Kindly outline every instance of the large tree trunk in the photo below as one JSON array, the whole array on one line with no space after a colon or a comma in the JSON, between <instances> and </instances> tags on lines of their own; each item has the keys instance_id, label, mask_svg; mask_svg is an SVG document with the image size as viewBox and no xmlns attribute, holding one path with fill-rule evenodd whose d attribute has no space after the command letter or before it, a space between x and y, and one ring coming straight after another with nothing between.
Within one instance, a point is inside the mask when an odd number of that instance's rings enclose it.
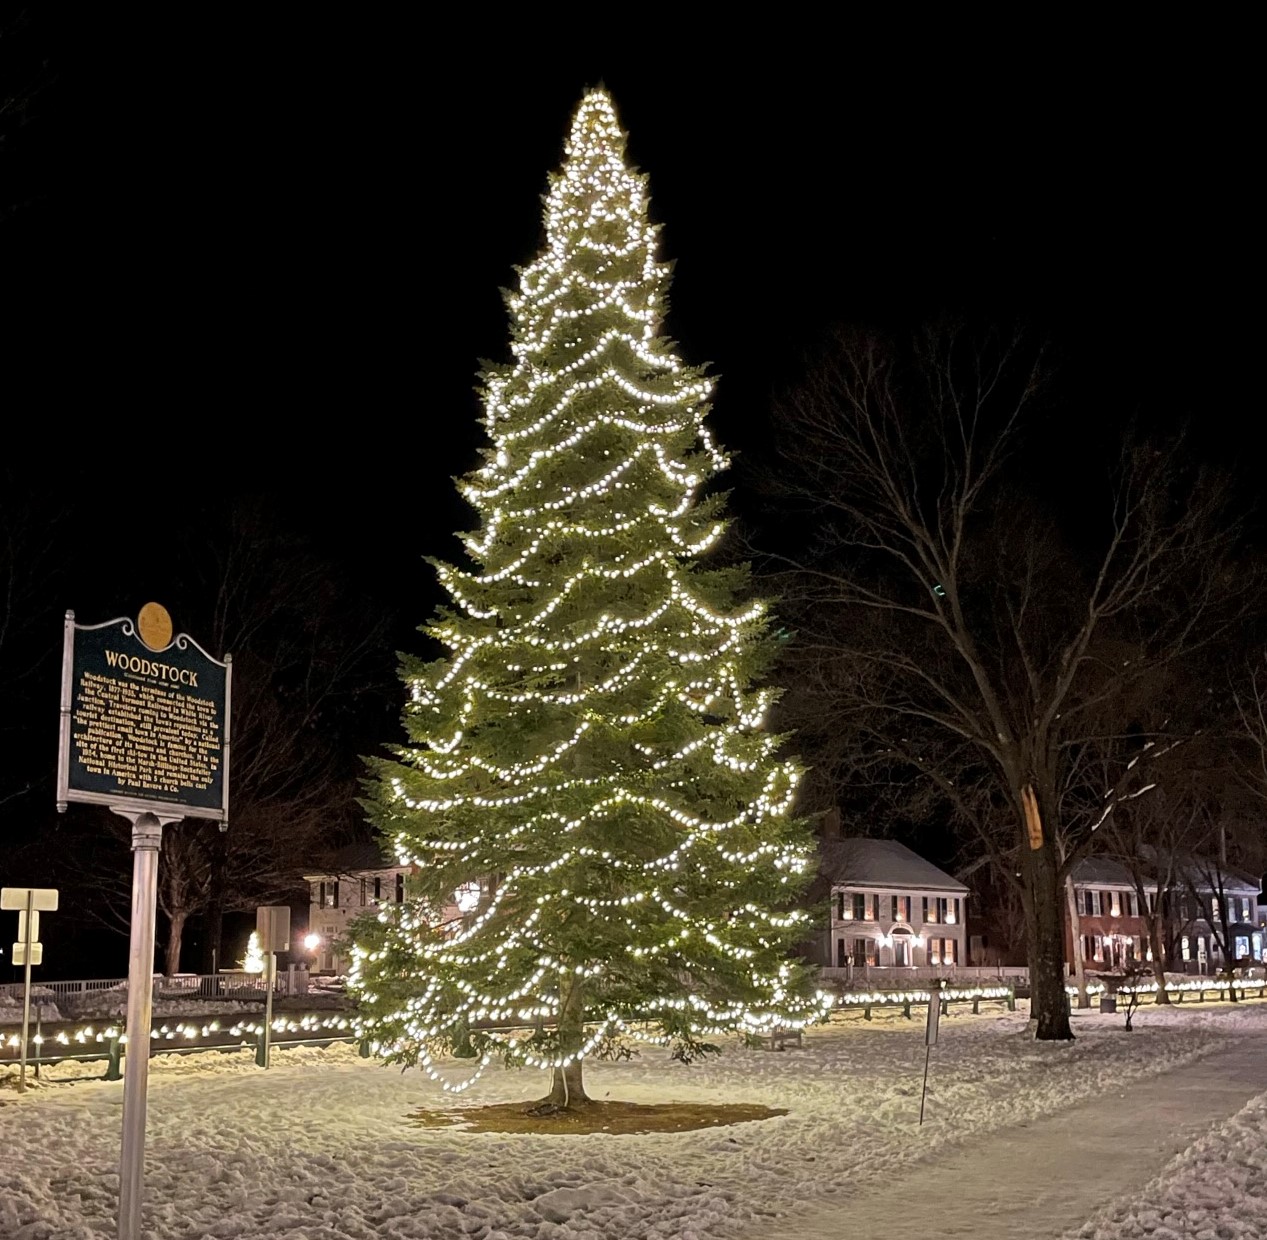
<instances>
[{"instance_id":1,"label":"large tree trunk","mask_svg":"<svg viewBox=\"0 0 1267 1240\"><path fill-rule=\"evenodd\" d=\"M1158 988L1154 1000L1156 1004L1170 1005L1171 1001L1166 988L1166 955L1160 927L1161 914L1156 914L1147 918L1149 941L1152 959L1152 972ZM1163 908L1159 893L1158 906Z\"/></svg>"},{"instance_id":2,"label":"large tree trunk","mask_svg":"<svg viewBox=\"0 0 1267 1240\"><path fill-rule=\"evenodd\" d=\"M166 946L164 971L166 976L170 977L179 972L179 968L184 927L187 919L187 914L183 912L176 912L169 915L169 933Z\"/></svg>"},{"instance_id":3,"label":"large tree trunk","mask_svg":"<svg viewBox=\"0 0 1267 1240\"><path fill-rule=\"evenodd\" d=\"M584 1006L582 989L579 979L574 979L564 998L558 1022L560 1056L574 1055L581 1047L584 1040ZM575 1108L589 1101L583 1087L583 1061L577 1057L563 1067L554 1067L551 1090L544 1103L561 1109Z\"/></svg>"},{"instance_id":4,"label":"large tree trunk","mask_svg":"<svg viewBox=\"0 0 1267 1240\"><path fill-rule=\"evenodd\" d=\"M1055 844L1051 832L1044 829L1033 789L1026 787L1020 799L1023 811L1020 823L1022 881L1025 894L1031 998L1030 1017L1036 1021L1036 1039L1041 1040L1073 1040L1065 988L1063 895Z\"/></svg>"}]
</instances>

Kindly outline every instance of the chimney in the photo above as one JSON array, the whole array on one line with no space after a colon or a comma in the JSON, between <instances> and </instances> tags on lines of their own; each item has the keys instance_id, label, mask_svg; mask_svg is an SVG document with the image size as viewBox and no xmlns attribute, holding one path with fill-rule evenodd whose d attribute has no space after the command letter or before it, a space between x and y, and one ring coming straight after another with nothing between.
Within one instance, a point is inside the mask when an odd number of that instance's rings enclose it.
<instances>
[{"instance_id":1,"label":"chimney","mask_svg":"<svg viewBox=\"0 0 1267 1240\"><path fill-rule=\"evenodd\" d=\"M841 835L841 816L838 807L833 807L823 816L821 832L823 840L832 840L839 839Z\"/></svg>"}]
</instances>

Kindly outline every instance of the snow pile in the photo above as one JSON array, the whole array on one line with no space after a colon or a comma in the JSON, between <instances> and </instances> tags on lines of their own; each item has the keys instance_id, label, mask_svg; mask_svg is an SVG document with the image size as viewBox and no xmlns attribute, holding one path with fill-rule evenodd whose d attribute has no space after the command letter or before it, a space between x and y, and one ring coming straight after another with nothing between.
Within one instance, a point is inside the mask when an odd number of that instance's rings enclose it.
<instances>
[{"instance_id":1,"label":"snow pile","mask_svg":"<svg viewBox=\"0 0 1267 1240\"><path fill-rule=\"evenodd\" d=\"M920 1171L912 1164L976 1133L1030 1120L1229 1045L1229 1038L1267 1031L1267 1004L1141 1011L1134 1034L1124 1033L1121 1018L1079 1013L1076 1043L1034 1043L1021 1014L946 1017L932 1063L926 1124L916 1128L924 1053L921 1023L895 1014L866 1023L859 1013L807 1034L804 1047L778 1053L729 1045L719 1058L685 1067L652 1046L631 1062L587 1065L587 1088L598 1099L754 1102L789 1108L788 1116L690 1133L579 1137L481 1134L414 1127L407 1116L419 1107L471 1105L541 1096L543 1077L493 1069L477 1089L453 1099L419 1073L380 1068L348 1047L278 1053L278 1068L254 1069L247 1051L155 1060L151 1081L146 1218L147 1240L270 1237L274 1240L671 1240L727 1240L818 1199L847 1213L850 1195L870 1183ZM23 1154L0 1165L0 1236L36 1240L94 1240L114 1235L121 1084L93 1082L45 1089L0 1108L7 1145ZM457 1082L471 1065L452 1061L443 1068Z\"/></svg>"},{"instance_id":2,"label":"snow pile","mask_svg":"<svg viewBox=\"0 0 1267 1240\"><path fill-rule=\"evenodd\" d=\"M30 1011L31 1021L34 1022L38 1016L42 1021L58 1021L62 1019L61 1012L55 1002L56 996L53 992L40 987L32 986ZM21 994L10 994L0 991L0 1025L21 1024L23 1012L23 998Z\"/></svg>"},{"instance_id":3,"label":"snow pile","mask_svg":"<svg viewBox=\"0 0 1267 1240\"><path fill-rule=\"evenodd\" d=\"M1173 1161L1137 1198L1114 1206L1069 1235L1080 1240L1191 1240L1258 1240L1267 1235L1267 1093L1254 1099L1235 1115L1211 1131Z\"/></svg>"}]
</instances>

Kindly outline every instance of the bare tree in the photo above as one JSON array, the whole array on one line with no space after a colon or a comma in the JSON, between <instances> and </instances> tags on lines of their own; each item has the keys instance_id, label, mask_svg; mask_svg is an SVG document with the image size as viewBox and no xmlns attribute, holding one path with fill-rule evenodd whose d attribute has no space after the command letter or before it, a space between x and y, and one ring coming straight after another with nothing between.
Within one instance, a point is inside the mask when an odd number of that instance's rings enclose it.
<instances>
[{"instance_id":1,"label":"bare tree","mask_svg":"<svg viewBox=\"0 0 1267 1240\"><path fill-rule=\"evenodd\" d=\"M914 781L975 836L1005 874L1016 878L1025 907L1034 1017L1039 1039L1072 1037L1064 996L1062 883L1102 818L1140 783L1136 759L1149 739L1131 725L1132 695L1160 669L1225 633L1248 589L1232 564L1238 530L1216 479L1193 465L1182 445L1124 441L1104 479L1092 462L1076 482L1081 499L1076 550L1028 487L1019 435L1043 383L1041 359L1015 339L996 337L974 344L956 332L931 332L908 350L874 339L842 335L808 382L783 403L777 417L775 492L805 545L777 547L769 558L784 571L799 638L796 659L819 667L819 688L835 694L834 730L809 757L824 770L902 793ZM1093 743L1097 760L1111 752L1118 771L1093 812L1072 813L1071 798L1088 805L1084 750Z\"/></svg>"},{"instance_id":2,"label":"bare tree","mask_svg":"<svg viewBox=\"0 0 1267 1240\"><path fill-rule=\"evenodd\" d=\"M236 503L222 522L217 512L203 517L179 561L187 566L183 578L167 585L173 615L215 654L234 654L229 821L223 832L215 822L190 817L165 829L159 864L159 908L167 923L164 971L179 971L186 927L196 918L205 927L206 969L220 968L223 915L298 898L304 869L354 832L360 813L357 803L359 756L347 726L361 699L389 693L394 679L383 619L341 588L331 568L299 541L288 538L254 506ZM68 852L67 863L96 888L102 923L126 926L129 882L112 846L90 840ZM78 833L86 837L103 830L97 816L82 814ZM104 827L104 834L126 840L130 827L113 817Z\"/></svg>"}]
</instances>

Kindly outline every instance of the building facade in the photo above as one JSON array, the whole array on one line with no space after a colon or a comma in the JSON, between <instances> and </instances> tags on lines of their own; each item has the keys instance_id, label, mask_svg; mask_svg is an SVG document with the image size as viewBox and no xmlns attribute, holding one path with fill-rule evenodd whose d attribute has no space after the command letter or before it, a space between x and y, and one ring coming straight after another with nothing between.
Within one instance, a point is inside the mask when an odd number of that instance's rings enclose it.
<instances>
[{"instance_id":1,"label":"building facade","mask_svg":"<svg viewBox=\"0 0 1267 1240\"><path fill-rule=\"evenodd\" d=\"M902 844L889 840L848 837L825 841L822 847L822 875L829 899L829 922L817 948L818 963L833 971L870 976L873 970L883 970L882 976L932 968L949 973L968 964L965 925L968 888Z\"/></svg>"},{"instance_id":2,"label":"building facade","mask_svg":"<svg viewBox=\"0 0 1267 1240\"><path fill-rule=\"evenodd\" d=\"M1196 859L1165 896L1166 914L1162 932L1168 971L1210 975L1227 967L1223 947L1223 909L1226 905L1230 954L1235 961L1256 964L1267 962L1267 937L1258 903L1259 885L1252 880ZM1113 859L1092 857L1077 863L1071 878L1074 907L1066 918L1066 961L1073 972L1076 922L1077 948L1087 972L1118 972L1152 960L1148 918L1158 905L1157 883L1144 885L1144 908L1128 868Z\"/></svg>"}]
</instances>

